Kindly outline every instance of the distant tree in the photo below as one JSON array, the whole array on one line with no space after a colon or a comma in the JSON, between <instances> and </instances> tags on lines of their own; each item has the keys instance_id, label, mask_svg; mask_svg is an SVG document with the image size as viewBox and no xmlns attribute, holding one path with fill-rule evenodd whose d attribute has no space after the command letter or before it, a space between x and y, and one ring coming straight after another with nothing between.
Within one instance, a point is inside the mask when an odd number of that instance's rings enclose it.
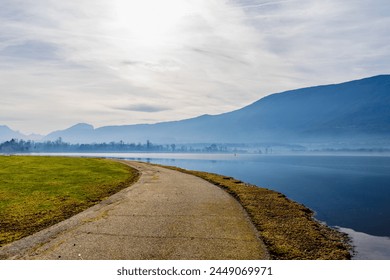
<instances>
[{"instance_id":1,"label":"distant tree","mask_svg":"<svg viewBox=\"0 0 390 280\"><path fill-rule=\"evenodd\" d=\"M150 141L148 140L147 139L146 145L146 149L149 150L151 149L152 145Z\"/></svg>"}]
</instances>

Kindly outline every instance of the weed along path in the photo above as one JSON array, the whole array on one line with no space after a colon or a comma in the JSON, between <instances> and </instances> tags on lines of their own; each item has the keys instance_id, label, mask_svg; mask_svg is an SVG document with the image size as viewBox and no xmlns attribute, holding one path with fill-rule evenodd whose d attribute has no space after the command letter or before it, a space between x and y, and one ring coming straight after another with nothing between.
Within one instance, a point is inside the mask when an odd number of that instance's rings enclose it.
<instances>
[{"instance_id":1,"label":"weed along path","mask_svg":"<svg viewBox=\"0 0 390 280\"><path fill-rule=\"evenodd\" d=\"M238 202L223 190L195 176L143 163L122 161L139 170L141 174L139 181L99 204L59 224L1 248L0 252L1 258L18 259L180 259L267 259L268 255L262 242L258 239L256 231Z\"/></svg>"}]
</instances>

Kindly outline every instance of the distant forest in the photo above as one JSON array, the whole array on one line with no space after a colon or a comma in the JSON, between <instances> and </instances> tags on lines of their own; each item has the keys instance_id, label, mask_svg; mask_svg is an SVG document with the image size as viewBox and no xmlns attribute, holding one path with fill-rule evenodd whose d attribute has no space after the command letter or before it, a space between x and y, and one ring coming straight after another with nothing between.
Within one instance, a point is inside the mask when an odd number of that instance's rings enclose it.
<instances>
[{"instance_id":1,"label":"distant forest","mask_svg":"<svg viewBox=\"0 0 390 280\"><path fill-rule=\"evenodd\" d=\"M64 141L60 138L54 141L37 142L13 139L0 144L0 153L28 153L51 152L191 152L195 153L206 152L216 153L239 152L236 148L229 148L225 145L217 144L205 144L183 145L169 144L161 145L154 144L149 141L142 143L134 144L136 143L125 143L122 141L118 142L83 144L71 144Z\"/></svg>"},{"instance_id":2,"label":"distant forest","mask_svg":"<svg viewBox=\"0 0 390 280\"><path fill-rule=\"evenodd\" d=\"M390 153L390 148L352 147L333 147L333 148L317 146L313 146L309 148L301 145L286 145L275 143L233 143L217 144L203 143L181 144L154 144L148 140L146 143L124 143L124 141L104 143L80 144L73 144L65 142L60 138L55 141L51 141L39 142L14 139L4 142L0 144L0 153L4 154L25 153L94 153L105 152L122 153L129 152L182 153L244 153L259 154L320 153L330 154L347 153Z\"/></svg>"}]
</instances>

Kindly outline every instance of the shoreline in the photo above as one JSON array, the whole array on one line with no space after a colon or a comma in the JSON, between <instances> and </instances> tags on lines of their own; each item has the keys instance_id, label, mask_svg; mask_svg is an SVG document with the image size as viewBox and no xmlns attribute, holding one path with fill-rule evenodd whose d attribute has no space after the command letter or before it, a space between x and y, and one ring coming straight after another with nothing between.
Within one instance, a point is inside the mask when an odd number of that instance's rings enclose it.
<instances>
[{"instance_id":1,"label":"shoreline","mask_svg":"<svg viewBox=\"0 0 390 280\"><path fill-rule=\"evenodd\" d=\"M354 254L352 256L352 260L390 260L390 237L382 236L376 236L361 232L356 231L350 228L336 227L340 231L347 234L350 238L353 249Z\"/></svg>"},{"instance_id":2,"label":"shoreline","mask_svg":"<svg viewBox=\"0 0 390 280\"><path fill-rule=\"evenodd\" d=\"M288 198L283 194L275 191L242 182L231 177L212 173L188 170L173 166L157 165L162 167L197 176L219 187L227 192L235 198L244 208L270 253L271 259L280 260L320 260L348 260L352 259L354 251L354 247L352 243L352 239L348 234L337 229L329 226L315 218L312 210L303 205Z\"/></svg>"}]
</instances>

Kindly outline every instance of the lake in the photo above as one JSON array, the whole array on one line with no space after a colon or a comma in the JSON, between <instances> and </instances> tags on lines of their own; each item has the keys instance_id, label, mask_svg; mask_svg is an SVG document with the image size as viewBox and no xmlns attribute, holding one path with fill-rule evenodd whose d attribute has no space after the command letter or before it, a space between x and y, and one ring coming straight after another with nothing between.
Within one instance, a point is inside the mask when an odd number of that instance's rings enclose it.
<instances>
[{"instance_id":1,"label":"lake","mask_svg":"<svg viewBox=\"0 0 390 280\"><path fill-rule=\"evenodd\" d=\"M136 154L84 154L94 156L117 157L185 168L216 173L234 177L242 181L281 192L290 198L305 205L313 210L317 219L324 222L330 226L338 227L352 237L357 251L356 259L390 259L390 157L384 156L347 156L289 155L213 154Z\"/></svg>"}]
</instances>

